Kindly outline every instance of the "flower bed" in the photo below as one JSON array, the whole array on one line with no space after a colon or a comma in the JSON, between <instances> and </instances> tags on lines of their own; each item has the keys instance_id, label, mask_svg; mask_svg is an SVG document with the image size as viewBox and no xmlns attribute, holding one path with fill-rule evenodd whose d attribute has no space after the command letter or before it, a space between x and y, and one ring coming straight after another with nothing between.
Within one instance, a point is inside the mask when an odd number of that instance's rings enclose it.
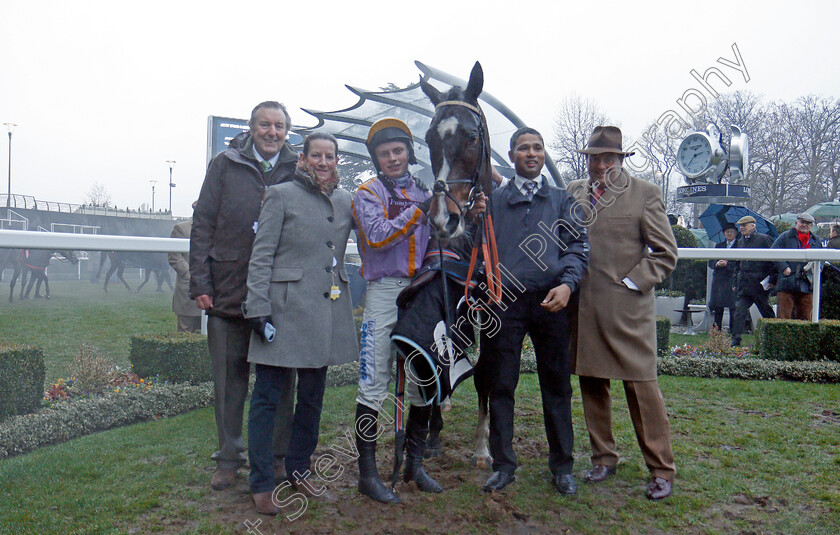
<instances>
[{"instance_id":1,"label":"flower bed","mask_svg":"<svg viewBox=\"0 0 840 535\"><path fill-rule=\"evenodd\" d=\"M36 413L12 417L0 423L0 459L28 452L37 448L66 441L96 432L139 422L174 416L211 405L215 399L212 381L197 385L183 384L148 384L145 380L141 383L128 380L100 394L87 396L67 394L66 382L61 381L50 387L56 399L46 401L47 406Z\"/></svg>"}]
</instances>

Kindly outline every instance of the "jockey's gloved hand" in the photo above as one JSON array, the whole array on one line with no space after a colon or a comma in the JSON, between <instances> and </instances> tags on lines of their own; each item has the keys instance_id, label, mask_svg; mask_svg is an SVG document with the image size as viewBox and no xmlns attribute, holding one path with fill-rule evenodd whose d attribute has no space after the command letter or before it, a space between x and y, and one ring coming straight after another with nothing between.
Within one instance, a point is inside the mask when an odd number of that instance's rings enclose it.
<instances>
[{"instance_id":1,"label":"jockey's gloved hand","mask_svg":"<svg viewBox=\"0 0 840 535\"><path fill-rule=\"evenodd\" d=\"M262 316L258 317L248 318L249 327L258 335L263 342L271 342L273 341L276 330L271 321L271 316Z\"/></svg>"},{"instance_id":2,"label":"jockey's gloved hand","mask_svg":"<svg viewBox=\"0 0 840 535\"><path fill-rule=\"evenodd\" d=\"M431 204L435 196L431 196L426 200L422 203L418 205L418 207L424 214L428 214L429 210L430 210Z\"/></svg>"}]
</instances>

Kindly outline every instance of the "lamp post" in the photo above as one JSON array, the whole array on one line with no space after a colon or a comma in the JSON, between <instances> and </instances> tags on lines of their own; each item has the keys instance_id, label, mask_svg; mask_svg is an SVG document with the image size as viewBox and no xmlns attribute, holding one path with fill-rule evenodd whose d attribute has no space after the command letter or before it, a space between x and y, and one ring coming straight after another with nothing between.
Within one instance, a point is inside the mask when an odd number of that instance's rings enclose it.
<instances>
[{"instance_id":1,"label":"lamp post","mask_svg":"<svg viewBox=\"0 0 840 535\"><path fill-rule=\"evenodd\" d=\"M7 201L6 205L7 209L7 218L8 216L8 212L11 205L10 201L11 197L11 145L12 135L15 128L18 124L7 122L3 123L7 128L8 132L9 144L8 169L8 180Z\"/></svg>"},{"instance_id":2,"label":"lamp post","mask_svg":"<svg viewBox=\"0 0 840 535\"><path fill-rule=\"evenodd\" d=\"M169 165L170 174L169 181L169 210L170 216L172 213L172 190L175 186L172 179L173 169L176 160L166 160Z\"/></svg>"},{"instance_id":3,"label":"lamp post","mask_svg":"<svg viewBox=\"0 0 840 535\"><path fill-rule=\"evenodd\" d=\"M154 213L155 193L155 185L157 181L155 180L149 180L151 187L152 192L151 205L150 213Z\"/></svg>"}]
</instances>

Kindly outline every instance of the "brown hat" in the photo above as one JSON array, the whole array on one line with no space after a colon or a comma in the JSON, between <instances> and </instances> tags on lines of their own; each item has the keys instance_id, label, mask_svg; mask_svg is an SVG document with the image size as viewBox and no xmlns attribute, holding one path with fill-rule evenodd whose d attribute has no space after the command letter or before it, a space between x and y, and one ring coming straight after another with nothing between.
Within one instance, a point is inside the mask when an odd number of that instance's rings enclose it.
<instances>
[{"instance_id":1,"label":"brown hat","mask_svg":"<svg viewBox=\"0 0 840 535\"><path fill-rule=\"evenodd\" d=\"M614 126L597 126L594 129L585 149L575 151L582 154L591 154L614 153L626 156L632 156L636 152L624 152L622 149L622 133L620 129Z\"/></svg>"},{"instance_id":2,"label":"brown hat","mask_svg":"<svg viewBox=\"0 0 840 535\"><path fill-rule=\"evenodd\" d=\"M737 225L742 225L750 223L755 223L756 221L754 217L748 215L741 218L737 221Z\"/></svg>"}]
</instances>

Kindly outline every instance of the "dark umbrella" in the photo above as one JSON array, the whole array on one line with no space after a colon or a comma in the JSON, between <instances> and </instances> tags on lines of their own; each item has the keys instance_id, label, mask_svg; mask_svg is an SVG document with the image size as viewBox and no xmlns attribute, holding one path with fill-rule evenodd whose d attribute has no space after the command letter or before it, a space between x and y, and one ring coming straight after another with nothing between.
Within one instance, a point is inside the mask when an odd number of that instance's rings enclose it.
<instances>
[{"instance_id":1,"label":"dark umbrella","mask_svg":"<svg viewBox=\"0 0 840 535\"><path fill-rule=\"evenodd\" d=\"M745 216L752 216L756 221L756 230L761 233L766 234L775 240L778 234L776 227L768 220L754 211L742 206L711 204L700 216L700 220L704 227L710 240L716 243L720 243L724 241L725 237L723 233L723 228L726 223L731 223L736 224L739 219Z\"/></svg>"}]
</instances>

